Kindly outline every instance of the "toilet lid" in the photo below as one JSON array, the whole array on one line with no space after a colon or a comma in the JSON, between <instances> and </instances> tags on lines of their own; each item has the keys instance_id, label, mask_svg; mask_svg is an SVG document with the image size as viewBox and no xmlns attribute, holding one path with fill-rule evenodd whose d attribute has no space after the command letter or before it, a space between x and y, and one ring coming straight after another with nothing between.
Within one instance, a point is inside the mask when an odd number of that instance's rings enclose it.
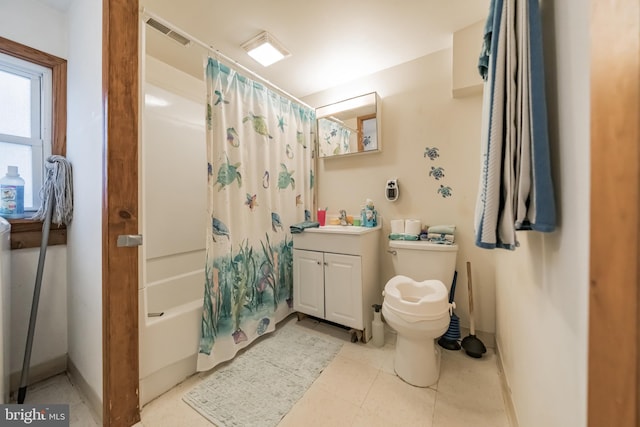
<instances>
[{"instance_id":1,"label":"toilet lid","mask_svg":"<svg viewBox=\"0 0 640 427\"><path fill-rule=\"evenodd\" d=\"M445 285L440 280L429 280L418 282L405 276L396 276L388 281L384 290L384 304L388 309L393 311L400 315L413 317L416 320L426 320L439 318L449 311L448 293Z\"/></svg>"}]
</instances>

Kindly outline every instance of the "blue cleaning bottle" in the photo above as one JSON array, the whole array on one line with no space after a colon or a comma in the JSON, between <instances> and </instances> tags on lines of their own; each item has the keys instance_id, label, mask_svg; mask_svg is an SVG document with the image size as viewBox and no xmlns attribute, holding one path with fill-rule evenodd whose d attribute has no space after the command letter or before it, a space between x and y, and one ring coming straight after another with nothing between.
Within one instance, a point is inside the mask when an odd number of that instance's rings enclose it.
<instances>
[{"instance_id":1,"label":"blue cleaning bottle","mask_svg":"<svg viewBox=\"0 0 640 427\"><path fill-rule=\"evenodd\" d=\"M25 181L19 175L17 166L8 166L7 175L0 180L0 216L10 219L24 218L24 189Z\"/></svg>"}]
</instances>

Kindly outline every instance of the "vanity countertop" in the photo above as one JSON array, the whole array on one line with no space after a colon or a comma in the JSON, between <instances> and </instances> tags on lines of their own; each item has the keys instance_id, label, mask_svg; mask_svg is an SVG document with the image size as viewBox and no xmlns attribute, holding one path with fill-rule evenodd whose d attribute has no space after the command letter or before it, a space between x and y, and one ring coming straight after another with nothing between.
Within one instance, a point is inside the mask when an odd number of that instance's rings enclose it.
<instances>
[{"instance_id":1,"label":"vanity countertop","mask_svg":"<svg viewBox=\"0 0 640 427\"><path fill-rule=\"evenodd\" d=\"M322 226L315 228L309 228L305 229L304 233L324 233L341 234L358 235L370 233L381 229L381 225L379 224L375 227L369 227L346 225L348 226L336 225L328 225Z\"/></svg>"}]
</instances>

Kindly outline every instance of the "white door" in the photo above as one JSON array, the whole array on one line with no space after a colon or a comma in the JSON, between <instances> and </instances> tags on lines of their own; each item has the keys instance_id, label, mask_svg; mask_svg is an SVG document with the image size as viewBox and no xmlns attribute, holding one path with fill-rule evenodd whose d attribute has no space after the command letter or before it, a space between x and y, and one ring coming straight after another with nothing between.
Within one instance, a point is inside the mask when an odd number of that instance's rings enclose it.
<instances>
[{"instance_id":1,"label":"white door","mask_svg":"<svg viewBox=\"0 0 640 427\"><path fill-rule=\"evenodd\" d=\"M364 329L362 310L362 289L361 258L357 256L325 253L325 319L334 322L360 330Z\"/></svg>"},{"instance_id":2,"label":"white door","mask_svg":"<svg viewBox=\"0 0 640 427\"><path fill-rule=\"evenodd\" d=\"M298 249L294 249L293 258L294 288L293 292L294 308L296 311L320 318L324 318L324 290L323 253Z\"/></svg>"}]
</instances>

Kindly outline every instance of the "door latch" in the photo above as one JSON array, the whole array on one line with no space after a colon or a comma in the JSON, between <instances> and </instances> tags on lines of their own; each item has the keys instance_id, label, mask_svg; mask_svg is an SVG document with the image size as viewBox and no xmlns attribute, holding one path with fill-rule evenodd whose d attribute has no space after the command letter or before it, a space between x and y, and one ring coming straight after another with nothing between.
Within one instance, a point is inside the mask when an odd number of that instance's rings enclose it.
<instances>
[{"instance_id":1,"label":"door latch","mask_svg":"<svg viewBox=\"0 0 640 427\"><path fill-rule=\"evenodd\" d=\"M139 234L137 235L119 235L117 239L117 247L132 247L141 246L143 242L143 236Z\"/></svg>"}]
</instances>

